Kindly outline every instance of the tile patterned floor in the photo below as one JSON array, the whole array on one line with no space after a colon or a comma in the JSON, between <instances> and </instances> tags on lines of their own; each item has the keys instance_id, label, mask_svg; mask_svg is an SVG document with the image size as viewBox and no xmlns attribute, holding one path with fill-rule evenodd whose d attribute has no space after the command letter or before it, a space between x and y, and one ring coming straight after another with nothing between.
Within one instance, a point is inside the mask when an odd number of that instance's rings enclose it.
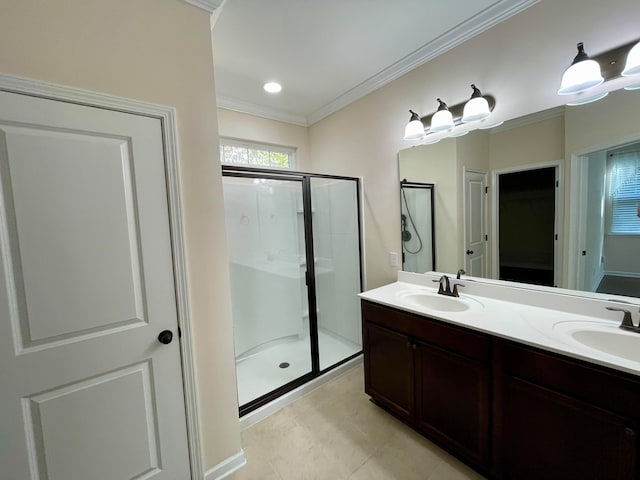
<instances>
[{"instance_id":1,"label":"tile patterned floor","mask_svg":"<svg viewBox=\"0 0 640 480\"><path fill-rule=\"evenodd\" d=\"M329 480L480 480L484 478L426 439L369 401L369 397L364 394L363 370L360 364L337 378L327 383L276 413L242 432L242 444L249 464L229 477L234 480L304 480L308 479Z\"/></svg>"}]
</instances>

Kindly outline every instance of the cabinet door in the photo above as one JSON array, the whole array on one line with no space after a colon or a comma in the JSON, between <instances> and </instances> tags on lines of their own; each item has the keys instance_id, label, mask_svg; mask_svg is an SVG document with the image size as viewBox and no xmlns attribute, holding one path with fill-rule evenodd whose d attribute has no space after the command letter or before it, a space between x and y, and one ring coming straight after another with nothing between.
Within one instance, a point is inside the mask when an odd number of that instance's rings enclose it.
<instances>
[{"instance_id":1,"label":"cabinet door","mask_svg":"<svg viewBox=\"0 0 640 480\"><path fill-rule=\"evenodd\" d=\"M487 365L430 345L418 343L416 358L416 422L419 428L434 438L444 443L480 467L486 467L488 463L490 380L489 369Z\"/></svg>"},{"instance_id":2,"label":"cabinet door","mask_svg":"<svg viewBox=\"0 0 640 480\"><path fill-rule=\"evenodd\" d=\"M512 377L503 377L504 382L503 413L503 444L504 478L523 480L545 479L616 480L635 479L637 447L635 428L632 423L617 415L528 382Z\"/></svg>"},{"instance_id":3,"label":"cabinet door","mask_svg":"<svg viewBox=\"0 0 640 480\"><path fill-rule=\"evenodd\" d=\"M365 391L374 399L404 418L409 419L413 417L414 403L413 351L409 337L365 321L364 329Z\"/></svg>"}]
</instances>

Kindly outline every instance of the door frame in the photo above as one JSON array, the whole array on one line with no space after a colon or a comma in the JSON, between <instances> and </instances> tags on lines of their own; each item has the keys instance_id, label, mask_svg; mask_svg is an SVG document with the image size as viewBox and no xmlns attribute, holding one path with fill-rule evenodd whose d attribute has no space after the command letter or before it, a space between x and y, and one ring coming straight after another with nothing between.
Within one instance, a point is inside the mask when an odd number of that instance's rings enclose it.
<instances>
[{"instance_id":1,"label":"door frame","mask_svg":"<svg viewBox=\"0 0 640 480\"><path fill-rule=\"evenodd\" d=\"M0 91L8 92L60 101L159 119L161 124L168 205L170 239L171 243L178 326L181 332L180 339L181 364L190 468L192 480L204 480L204 465L202 460L201 441L198 417L192 326L187 275L179 167L180 163L178 152L176 114L175 108L76 88L59 85L23 77L0 73Z\"/></svg>"},{"instance_id":2,"label":"door frame","mask_svg":"<svg viewBox=\"0 0 640 480\"><path fill-rule=\"evenodd\" d=\"M556 161L527 164L497 169L491 171L491 185L489 189L491 193L492 215L491 270L491 278L499 279L499 197L498 180L499 176L503 174L534 170L545 168L555 168L557 185L555 192L555 215L554 228L557 238L554 243L554 286L561 286L562 278L561 271L563 263L563 259L564 213L564 173L563 168L564 160L554 160Z\"/></svg>"},{"instance_id":3,"label":"door frame","mask_svg":"<svg viewBox=\"0 0 640 480\"><path fill-rule=\"evenodd\" d=\"M463 182L462 193L463 225L461 250L463 260L462 264L467 268L466 243L467 213L466 204L467 188L466 190L467 173L473 173L484 176L485 187L488 189L489 183L488 172L463 166L462 177L462 184ZM488 278L492 278L489 269L489 255L490 251L488 237L485 241L485 257L484 264L485 276ZM488 200L486 195L482 214L484 218L484 234L488 236L489 227L488 220ZM488 194L488 190L484 193Z\"/></svg>"},{"instance_id":4,"label":"door frame","mask_svg":"<svg viewBox=\"0 0 640 480\"><path fill-rule=\"evenodd\" d=\"M569 160L569 190L567 194L569 217L565 226L567 255L567 283L566 288L573 289L578 289L584 272L580 263L582 244L584 237L581 233L585 227L582 223L582 217L581 206L578 202L587 194L581 190L585 189L581 184L582 169L586 168L585 161L590 154L603 150L611 149L621 145L640 141L638 134L624 136L602 143L593 144L587 147L583 147L570 153Z\"/></svg>"}]
</instances>

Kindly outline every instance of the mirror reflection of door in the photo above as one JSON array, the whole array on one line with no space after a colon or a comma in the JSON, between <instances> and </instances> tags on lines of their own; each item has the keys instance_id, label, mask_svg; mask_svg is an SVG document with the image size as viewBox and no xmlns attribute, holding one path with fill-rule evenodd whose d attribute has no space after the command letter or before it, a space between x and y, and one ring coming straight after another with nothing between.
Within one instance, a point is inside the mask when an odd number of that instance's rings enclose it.
<instances>
[{"instance_id":1,"label":"mirror reflection of door","mask_svg":"<svg viewBox=\"0 0 640 480\"><path fill-rule=\"evenodd\" d=\"M404 271L423 273L435 270L434 203L433 184L429 184L409 182L406 179L400 182L401 206L401 231L402 253L402 267Z\"/></svg>"},{"instance_id":2,"label":"mirror reflection of door","mask_svg":"<svg viewBox=\"0 0 640 480\"><path fill-rule=\"evenodd\" d=\"M486 226L486 174L467 170L464 175L465 189L465 256L464 269L467 275L478 277L487 277L487 262L486 247L487 243Z\"/></svg>"},{"instance_id":3,"label":"mirror reflection of door","mask_svg":"<svg viewBox=\"0 0 640 480\"><path fill-rule=\"evenodd\" d=\"M636 253L640 247L640 141L625 145L621 145L589 153L580 158L578 165L579 177L577 198L583 200L577 205L580 222L580 241L575 250L578 262L578 287L584 290L602 293L640 297L640 258Z\"/></svg>"},{"instance_id":4,"label":"mirror reflection of door","mask_svg":"<svg viewBox=\"0 0 640 480\"><path fill-rule=\"evenodd\" d=\"M498 201L498 265L499 279L512 281L551 286L557 285L555 268L557 239L555 233L557 205L557 166L507 172L498 175L497 189Z\"/></svg>"}]
</instances>

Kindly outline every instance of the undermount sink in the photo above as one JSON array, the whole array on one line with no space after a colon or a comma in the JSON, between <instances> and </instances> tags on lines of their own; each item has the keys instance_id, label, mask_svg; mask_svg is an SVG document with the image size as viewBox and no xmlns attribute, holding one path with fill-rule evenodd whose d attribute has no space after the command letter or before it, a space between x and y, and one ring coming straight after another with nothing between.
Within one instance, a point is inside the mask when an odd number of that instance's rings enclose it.
<instances>
[{"instance_id":1,"label":"undermount sink","mask_svg":"<svg viewBox=\"0 0 640 480\"><path fill-rule=\"evenodd\" d=\"M422 309L447 312L462 312L474 307L482 307L481 303L473 299L466 297L452 297L430 292L421 291L419 292L406 292L400 295L402 301L409 305Z\"/></svg>"},{"instance_id":2,"label":"undermount sink","mask_svg":"<svg viewBox=\"0 0 640 480\"><path fill-rule=\"evenodd\" d=\"M591 349L597 350L603 353L636 362L640 362L640 333L629 332L619 329L617 325L599 323L581 322L559 322L554 326L554 330L561 334L569 336L571 340Z\"/></svg>"}]
</instances>

